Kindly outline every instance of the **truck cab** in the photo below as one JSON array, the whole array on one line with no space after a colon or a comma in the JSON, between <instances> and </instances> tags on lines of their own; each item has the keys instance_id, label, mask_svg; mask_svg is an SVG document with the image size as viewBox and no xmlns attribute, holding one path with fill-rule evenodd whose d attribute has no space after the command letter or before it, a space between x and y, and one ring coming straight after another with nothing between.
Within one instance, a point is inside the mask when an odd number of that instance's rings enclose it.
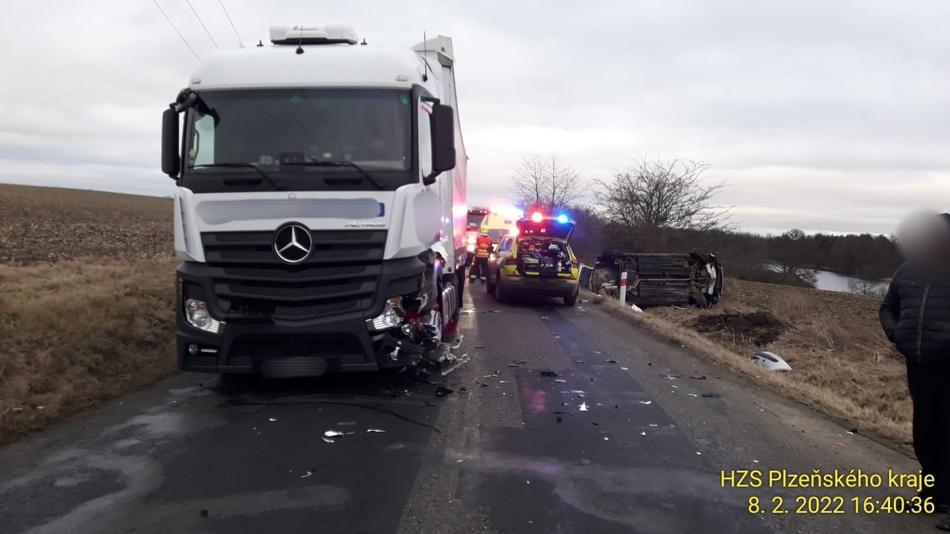
<instances>
[{"instance_id":1,"label":"truck cab","mask_svg":"<svg viewBox=\"0 0 950 534\"><path fill-rule=\"evenodd\" d=\"M182 369L223 373L258 373L274 377L319 375L327 372L372 370L417 364L423 358L445 357L439 347L452 340L464 281L466 203L465 156L458 119L452 40L438 36L408 50L360 44L352 28L337 25L315 26L272 26L271 45L223 51L205 60L163 115L162 168L177 184L174 219L176 252L182 262L177 271L177 348Z\"/></svg>"}]
</instances>

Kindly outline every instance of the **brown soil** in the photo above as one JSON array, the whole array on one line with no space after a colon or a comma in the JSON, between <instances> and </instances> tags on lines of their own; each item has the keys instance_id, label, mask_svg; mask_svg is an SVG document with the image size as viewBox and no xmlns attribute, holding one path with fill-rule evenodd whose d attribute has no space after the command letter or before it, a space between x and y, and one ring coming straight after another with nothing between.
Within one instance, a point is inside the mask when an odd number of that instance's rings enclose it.
<instances>
[{"instance_id":1,"label":"brown soil","mask_svg":"<svg viewBox=\"0 0 950 534\"><path fill-rule=\"evenodd\" d=\"M173 203L172 199L89 191L0 184L0 264L13 265L32 265L87 257L97 262L107 258L140 259L173 255L173 229L172 225Z\"/></svg>"},{"instance_id":2,"label":"brown soil","mask_svg":"<svg viewBox=\"0 0 950 534\"><path fill-rule=\"evenodd\" d=\"M693 328L698 331L735 344L747 342L761 347L773 343L788 329L787 325L766 311L747 313L725 313L718 315L707 315L698 317L690 323Z\"/></svg>"}]
</instances>

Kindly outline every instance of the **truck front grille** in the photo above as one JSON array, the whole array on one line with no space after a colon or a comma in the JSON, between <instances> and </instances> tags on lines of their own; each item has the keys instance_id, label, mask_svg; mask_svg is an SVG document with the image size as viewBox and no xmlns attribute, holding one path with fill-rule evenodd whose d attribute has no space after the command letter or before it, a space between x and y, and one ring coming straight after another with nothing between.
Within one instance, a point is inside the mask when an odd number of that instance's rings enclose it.
<instances>
[{"instance_id":1,"label":"truck front grille","mask_svg":"<svg viewBox=\"0 0 950 534\"><path fill-rule=\"evenodd\" d=\"M327 315L364 311L371 307L379 280L387 231L313 231L313 251L304 262L294 265L286 264L278 258L273 250L273 232L222 232L201 234L206 260L213 273L213 290L221 308L227 312L228 320L255 319L305 320Z\"/></svg>"}]
</instances>

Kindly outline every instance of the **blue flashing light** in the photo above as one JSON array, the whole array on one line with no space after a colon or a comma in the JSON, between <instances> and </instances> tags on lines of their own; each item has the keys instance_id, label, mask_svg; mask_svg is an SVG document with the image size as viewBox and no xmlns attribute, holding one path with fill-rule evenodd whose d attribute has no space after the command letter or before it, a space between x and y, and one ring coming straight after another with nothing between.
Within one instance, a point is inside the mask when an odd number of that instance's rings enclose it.
<instances>
[{"instance_id":1,"label":"blue flashing light","mask_svg":"<svg viewBox=\"0 0 950 534\"><path fill-rule=\"evenodd\" d=\"M569 217L565 214L561 214L556 217L556 221L561 224L565 224L569 222Z\"/></svg>"}]
</instances>

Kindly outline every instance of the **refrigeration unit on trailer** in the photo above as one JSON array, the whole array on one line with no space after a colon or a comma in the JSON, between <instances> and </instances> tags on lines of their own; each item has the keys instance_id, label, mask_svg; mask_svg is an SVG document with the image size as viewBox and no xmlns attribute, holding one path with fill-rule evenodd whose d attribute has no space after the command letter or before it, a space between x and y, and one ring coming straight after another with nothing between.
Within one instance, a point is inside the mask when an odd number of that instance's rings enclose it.
<instances>
[{"instance_id":1,"label":"refrigeration unit on trailer","mask_svg":"<svg viewBox=\"0 0 950 534\"><path fill-rule=\"evenodd\" d=\"M223 373L255 373L281 377L400 367L430 361L445 363L453 357L445 347L454 340L464 281L466 206L466 157L459 128L452 40L440 36L408 49L366 45L349 26L272 26L269 45L220 52L203 61L163 116L162 169L177 182L174 219L175 248L182 262L177 271L177 351L182 369Z\"/></svg>"}]
</instances>

